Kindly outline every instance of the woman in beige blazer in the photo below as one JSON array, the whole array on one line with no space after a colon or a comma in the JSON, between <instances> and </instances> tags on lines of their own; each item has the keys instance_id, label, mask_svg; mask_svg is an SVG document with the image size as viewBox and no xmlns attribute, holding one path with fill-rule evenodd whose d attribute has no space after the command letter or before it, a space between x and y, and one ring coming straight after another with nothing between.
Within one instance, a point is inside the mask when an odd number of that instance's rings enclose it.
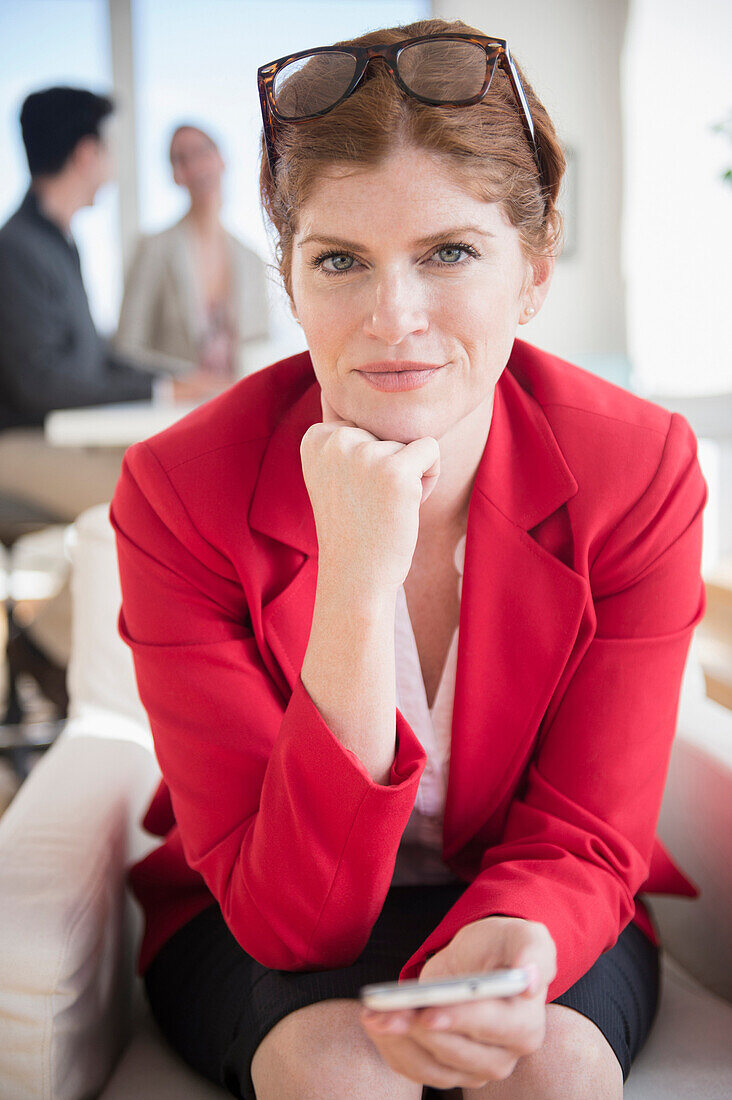
<instances>
[{"instance_id":1,"label":"woman in beige blazer","mask_svg":"<svg viewBox=\"0 0 732 1100\"><path fill-rule=\"evenodd\" d=\"M245 345L268 337L268 312L265 265L258 255L225 230L220 221L222 176L225 165L215 141L206 133L193 125L178 126L171 139L170 156L175 182L189 192L191 206L180 222L157 234L141 238L127 276L116 341L117 348L139 359L168 357L171 369L184 371L197 367L223 380L234 379L248 373Z\"/></svg>"}]
</instances>

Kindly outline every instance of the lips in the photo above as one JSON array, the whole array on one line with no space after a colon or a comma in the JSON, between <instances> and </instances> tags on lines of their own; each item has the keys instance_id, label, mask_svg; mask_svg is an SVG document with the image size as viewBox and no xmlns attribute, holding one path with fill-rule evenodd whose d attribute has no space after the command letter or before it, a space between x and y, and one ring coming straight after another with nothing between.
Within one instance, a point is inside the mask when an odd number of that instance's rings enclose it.
<instances>
[{"instance_id":1,"label":"lips","mask_svg":"<svg viewBox=\"0 0 732 1100\"><path fill-rule=\"evenodd\" d=\"M387 363L369 363L361 368L358 372L366 383L374 389L388 390L392 393L406 389L417 389L421 386L426 386L430 378L434 378L443 369L443 365L432 363L411 363L403 361Z\"/></svg>"},{"instance_id":2,"label":"lips","mask_svg":"<svg viewBox=\"0 0 732 1100\"><path fill-rule=\"evenodd\" d=\"M369 363L358 369L361 373L390 373L408 371L412 371L435 370L444 364L438 363L430 363L415 361L380 361Z\"/></svg>"}]
</instances>

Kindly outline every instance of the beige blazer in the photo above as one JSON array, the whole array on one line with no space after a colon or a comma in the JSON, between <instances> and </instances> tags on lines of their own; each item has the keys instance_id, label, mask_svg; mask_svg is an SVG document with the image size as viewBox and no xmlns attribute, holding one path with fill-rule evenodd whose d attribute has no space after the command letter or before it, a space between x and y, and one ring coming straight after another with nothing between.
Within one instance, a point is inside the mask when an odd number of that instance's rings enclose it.
<instances>
[{"instance_id":1,"label":"beige blazer","mask_svg":"<svg viewBox=\"0 0 732 1100\"><path fill-rule=\"evenodd\" d=\"M192 369L196 365L199 340L205 325L204 305L195 276L192 241L186 222L182 220L170 228L156 234L141 238L128 271L115 344L118 350L140 362L162 363L175 373ZM231 253L239 347L237 358L238 375L247 374L245 348L248 342L265 340L269 336L266 266L260 257L227 232Z\"/></svg>"}]
</instances>

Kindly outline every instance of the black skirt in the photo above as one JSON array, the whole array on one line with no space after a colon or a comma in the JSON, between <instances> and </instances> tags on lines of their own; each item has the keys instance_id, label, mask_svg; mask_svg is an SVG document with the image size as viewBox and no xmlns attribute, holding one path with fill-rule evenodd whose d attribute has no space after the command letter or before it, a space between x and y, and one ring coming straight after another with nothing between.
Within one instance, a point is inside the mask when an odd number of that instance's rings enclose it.
<instances>
[{"instance_id":1,"label":"black skirt","mask_svg":"<svg viewBox=\"0 0 732 1100\"><path fill-rule=\"evenodd\" d=\"M357 998L361 985L397 979L402 966L433 930L466 887L462 884L391 887L362 955L351 966L314 972L290 972L265 968L243 950L225 924L218 904L208 907L178 930L164 945L146 971L144 981L152 1013L169 1045L193 1068L237 1097L257 1100L249 1068L258 1045L280 1019L301 1007L332 998ZM583 977L552 1003L569 1006L592 1020L603 1033L618 1058L626 1081L633 1060L644 1044L656 1014L659 991L659 951L636 925L628 924L613 948L603 954Z\"/></svg>"}]
</instances>

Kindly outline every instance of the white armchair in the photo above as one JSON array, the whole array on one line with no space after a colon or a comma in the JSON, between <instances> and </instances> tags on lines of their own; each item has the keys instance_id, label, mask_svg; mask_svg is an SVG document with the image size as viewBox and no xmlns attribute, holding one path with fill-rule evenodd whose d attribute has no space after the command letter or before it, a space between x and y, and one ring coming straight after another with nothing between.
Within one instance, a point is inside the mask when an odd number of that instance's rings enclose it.
<instances>
[{"instance_id":1,"label":"white armchair","mask_svg":"<svg viewBox=\"0 0 732 1100\"><path fill-rule=\"evenodd\" d=\"M131 657L115 631L119 595L113 535L104 506L84 513L74 526L72 539L74 632L70 673L71 717L62 735L32 772L0 822L0 1096L5 1100L146 1100L213 1100L228 1094L195 1075L166 1046L148 1012L133 966L141 929L141 913L125 886L125 868L156 843L138 825L159 777L147 720L136 694ZM732 1094L732 968L728 930L732 893L732 713L707 699L693 647L685 676L676 738L660 823L661 836L704 893L699 900L654 898L651 903L663 934L662 1001L652 1034L632 1069L624 1094L634 1100L686 1098L724 1100Z\"/></svg>"}]
</instances>

